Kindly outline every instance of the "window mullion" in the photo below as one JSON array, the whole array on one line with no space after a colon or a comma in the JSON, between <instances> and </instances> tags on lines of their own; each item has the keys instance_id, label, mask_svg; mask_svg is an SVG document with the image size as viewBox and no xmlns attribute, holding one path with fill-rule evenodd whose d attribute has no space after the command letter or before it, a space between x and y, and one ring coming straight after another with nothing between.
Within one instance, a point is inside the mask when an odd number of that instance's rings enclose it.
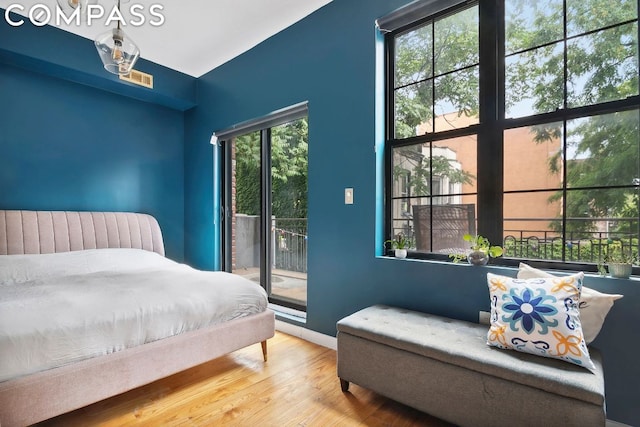
<instances>
[{"instance_id":1,"label":"window mullion","mask_svg":"<svg viewBox=\"0 0 640 427\"><path fill-rule=\"evenodd\" d=\"M565 119L562 126L562 152L563 160L562 158L563 165L562 178L563 182L562 191L562 241L567 243L567 226L568 222L567 217L567 198L568 194L567 189L567 172L568 168L567 161L567 122ZM567 262L566 249L566 244L562 244L562 251L561 255L562 261ZM566 73L566 66L565 71Z\"/></svg>"},{"instance_id":2,"label":"window mullion","mask_svg":"<svg viewBox=\"0 0 640 427\"><path fill-rule=\"evenodd\" d=\"M504 114L504 90L500 91L498 87L503 86L501 71L503 71L504 57L499 55L499 38L503 38L504 19L501 10L502 2L479 2L479 55L480 61L479 86L480 125L478 135L478 233L484 235L494 242L502 242L503 194L503 161L502 130L499 126L500 120L499 114Z\"/></svg>"},{"instance_id":3,"label":"window mullion","mask_svg":"<svg viewBox=\"0 0 640 427\"><path fill-rule=\"evenodd\" d=\"M260 259L264 264L260 271L260 282L270 296L272 292L271 285L271 264L272 258L270 249L272 237L270 232L271 228L272 196L271 192L272 188L271 175L271 127L260 130L261 152L260 170L261 176L261 193L260 236Z\"/></svg>"},{"instance_id":4,"label":"window mullion","mask_svg":"<svg viewBox=\"0 0 640 427\"><path fill-rule=\"evenodd\" d=\"M562 179L562 212L561 216L562 226L562 242L567 242L567 227L568 223L567 216L567 172L568 168L567 161L567 122L566 117L562 122L562 135L561 137L563 162ZM563 89L563 108L566 113L568 107L568 61L567 6L567 1L563 0ZM563 244L561 251L561 261L567 262L566 244Z\"/></svg>"},{"instance_id":5,"label":"window mullion","mask_svg":"<svg viewBox=\"0 0 640 427\"><path fill-rule=\"evenodd\" d=\"M386 142L385 147L384 166L385 182L390 184L385 185L385 192L386 202L384 206L385 222L384 220L385 227L384 234L387 238L391 238L393 231L393 203L391 202L393 194L393 184L394 180L393 171L393 151L391 141L395 139L395 113L394 109L395 103L394 83L395 63L395 38L388 34L385 38L385 80L386 84L385 93L385 116L386 120L385 131L385 138Z\"/></svg>"}]
</instances>

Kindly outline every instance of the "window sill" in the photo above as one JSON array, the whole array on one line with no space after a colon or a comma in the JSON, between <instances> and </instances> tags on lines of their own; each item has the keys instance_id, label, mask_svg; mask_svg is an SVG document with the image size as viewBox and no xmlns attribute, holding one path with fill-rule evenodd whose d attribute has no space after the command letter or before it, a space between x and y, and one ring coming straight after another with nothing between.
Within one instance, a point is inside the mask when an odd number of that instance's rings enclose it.
<instances>
[{"instance_id":1,"label":"window sill","mask_svg":"<svg viewBox=\"0 0 640 427\"><path fill-rule=\"evenodd\" d=\"M486 267L504 270L504 274L510 274L515 271L517 272L519 263L521 262L549 272L552 274L570 274L580 272L584 273L585 277L594 278L598 278L623 281L626 280L640 282L640 276L635 273L629 279L619 278L615 278L608 275L602 275L597 272L585 270L576 265L567 264L566 268L559 268L556 266L544 266L544 263L541 265L532 260L526 260L507 258L501 258L499 263L494 259L488 264L484 266L475 266L465 262L454 263L450 260L438 259L432 259L413 257L399 258L389 255L376 256L378 259L413 262L454 266L462 268L486 268Z\"/></svg>"}]
</instances>

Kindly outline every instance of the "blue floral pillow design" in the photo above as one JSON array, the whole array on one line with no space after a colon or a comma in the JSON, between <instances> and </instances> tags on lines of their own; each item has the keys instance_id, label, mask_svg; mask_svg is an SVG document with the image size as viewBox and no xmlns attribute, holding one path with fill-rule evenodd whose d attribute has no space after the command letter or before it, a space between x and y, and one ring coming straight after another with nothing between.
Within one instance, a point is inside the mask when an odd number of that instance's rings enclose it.
<instances>
[{"instance_id":1,"label":"blue floral pillow design","mask_svg":"<svg viewBox=\"0 0 640 427\"><path fill-rule=\"evenodd\" d=\"M542 356L560 359L594 371L595 367L590 358L582 330L578 305L584 276L583 272L563 277L524 279L517 279L488 273L487 277L491 300L491 325L487 337L487 343L492 346L524 352Z\"/></svg>"}]
</instances>

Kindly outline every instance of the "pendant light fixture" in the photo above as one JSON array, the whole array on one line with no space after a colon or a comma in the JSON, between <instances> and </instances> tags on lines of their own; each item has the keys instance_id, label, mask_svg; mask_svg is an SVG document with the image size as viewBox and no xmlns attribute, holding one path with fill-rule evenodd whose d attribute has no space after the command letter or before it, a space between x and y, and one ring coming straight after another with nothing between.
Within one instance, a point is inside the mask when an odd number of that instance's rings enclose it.
<instances>
[{"instance_id":1,"label":"pendant light fixture","mask_svg":"<svg viewBox=\"0 0 640 427\"><path fill-rule=\"evenodd\" d=\"M129 74L138 58L140 54L140 51L136 44L128 37L120 27L120 20L118 20L117 27L98 36L95 41L95 45L106 70L114 74L125 75ZM117 7L120 12L120 0L118 0ZM75 1L73 0L61 0L64 1Z\"/></svg>"}]
</instances>

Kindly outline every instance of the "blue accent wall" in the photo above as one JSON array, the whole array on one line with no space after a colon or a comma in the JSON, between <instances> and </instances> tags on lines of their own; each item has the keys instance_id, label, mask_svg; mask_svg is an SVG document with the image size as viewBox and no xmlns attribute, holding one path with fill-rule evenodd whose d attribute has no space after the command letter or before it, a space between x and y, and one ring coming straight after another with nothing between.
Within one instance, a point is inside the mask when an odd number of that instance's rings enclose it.
<instances>
[{"instance_id":1,"label":"blue accent wall","mask_svg":"<svg viewBox=\"0 0 640 427\"><path fill-rule=\"evenodd\" d=\"M35 27L28 18L24 18L14 13L10 13L12 22L25 21L21 26L13 27L4 18L5 10L0 7L0 63L23 67L47 75L93 87L121 95L183 111L193 107L195 103L196 78L192 77L142 59L136 62L135 69L152 74L154 78L154 89L149 89L119 80L118 76L105 71L100 60L93 41L48 25Z\"/></svg>"},{"instance_id":2,"label":"blue accent wall","mask_svg":"<svg viewBox=\"0 0 640 427\"><path fill-rule=\"evenodd\" d=\"M376 160L376 111L376 19L407 3L403 0L335 0L320 10L242 55L200 78L197 89L198 106L186 113L185 182L185 255L191 263L202 268L213 268L215 264L212 189L213 176L211 133L305 100L309 103L309 192L308 307L306 328L334 336L336 320L374 303L384 303L477 322L478 311L490 308L486 277L487 271L515 275L515 270L496 267L474 267L447 263L389 259L376 256L376 210L379 205L379 164ZM616 302L595 345L602 350L605 360L608 418L632 425L640 425L640 364L637 360L640 348L636 327L640 318L640 281L590 277L585 280L587 285L604 292L625 294L624 298ZM354 205L343 205L344 187L354 187Z\"/></svg>"},{"instance_id":3,"label":"blue accent wall","mask_svg":"<svg viewBox=\"0 0 640 427\"><path fill-rule=\"evenodd\" d=\"M0 209L11 209L138 211L154 215L162 227L168 257L182 261L184 254L184 169L183 164L184 112L144 102L95 88L5 64L0 62Z\"/></svg>"},{"instance_id":4,"label":"blue accent wall","mask_svg":"<svg viewBox=\"0 0 640 427\"><path fill-rule=\"evenodd\" d=\"M87 210L132 211L149 213L157 218L163 231L167 256L180 261L184 260L184 141L185 131L184 112L195 105L196 78L141 59L137 62L135 69L153 74L155 88L149 89L121 81L116 76L105 71L92 41L51 26L34 26L27 18L20 27L10 26L4 18L5 9L0 10L0 209ZM17 14L10 14L13 21L21 19Z\"/></svg>"}]
</instances>

